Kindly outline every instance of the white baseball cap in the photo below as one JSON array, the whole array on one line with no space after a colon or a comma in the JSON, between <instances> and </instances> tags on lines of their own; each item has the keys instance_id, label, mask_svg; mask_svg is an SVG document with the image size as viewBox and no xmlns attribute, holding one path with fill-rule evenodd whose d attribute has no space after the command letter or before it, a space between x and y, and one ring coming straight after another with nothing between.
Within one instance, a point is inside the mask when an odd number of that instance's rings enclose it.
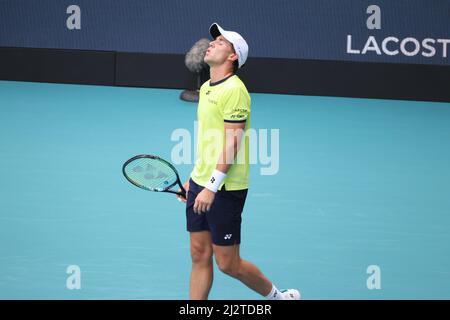
<instances>
[{"instance_id":1,"label":"white baseball cap","mask_svg":"<svg viewBox=\"0 0 450 320\"><path fill-rule=\"evenodd\" d=\"M240 68L244 65L247 59L248 55L248 49L249 51L248 45L244 38L238 33L233 31L227 31L220 27L217 23L213 23L210 27L210 34L214 39L220 35L221 35L227 40L232 43L238 57L238 63Z\"/></svg>"}]
</instances>

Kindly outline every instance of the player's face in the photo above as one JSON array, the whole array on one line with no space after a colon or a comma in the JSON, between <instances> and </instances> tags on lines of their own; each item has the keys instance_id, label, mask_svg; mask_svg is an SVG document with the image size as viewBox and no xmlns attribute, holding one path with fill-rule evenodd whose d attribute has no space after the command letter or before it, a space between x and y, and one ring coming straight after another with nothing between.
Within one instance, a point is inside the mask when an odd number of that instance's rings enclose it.
<instances>
[{"instance_id":1,"label":"player's face","mask_svg":"<svg viewBox=\"0 0 450 320\"><path fill-rule=\"evenodd\" d=\"M209 66L218 65L225 63L228 59L232 59L235 55L234 49L231 43L227 40L220 34L215 40L211 41L205 55L204 60Z\"/></svg>"}]
</instances>

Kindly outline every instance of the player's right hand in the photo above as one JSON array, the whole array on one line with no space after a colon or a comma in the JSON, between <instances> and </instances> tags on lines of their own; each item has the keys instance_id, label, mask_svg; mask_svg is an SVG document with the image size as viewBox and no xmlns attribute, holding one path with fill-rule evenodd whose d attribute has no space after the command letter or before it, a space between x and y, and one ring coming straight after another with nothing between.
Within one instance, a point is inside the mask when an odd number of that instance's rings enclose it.
<instances>
[{"instance_id":1,"label":"player's right hand","mask_svg":"<svg viewBox=\"0 0 450 320\"><path fill-rule=\"evenodd\" d=\"M186 191L186 198L187 196L188 191L189 189L189 179L183 184L183 187ZM182 196L177 194L176 196L179 201L186 203L187 201L187 199ZM178 192L181 192L181 189L179 189Z\"/></svg>"}]
</instances>

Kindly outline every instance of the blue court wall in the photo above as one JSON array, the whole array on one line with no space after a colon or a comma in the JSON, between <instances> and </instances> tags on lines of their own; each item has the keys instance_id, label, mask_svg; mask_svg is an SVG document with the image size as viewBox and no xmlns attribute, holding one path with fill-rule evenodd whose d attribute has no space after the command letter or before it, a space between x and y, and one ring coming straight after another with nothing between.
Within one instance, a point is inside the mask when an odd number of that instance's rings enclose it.
<instances>
[{"instance_id":1,"label":"blue court wall","mask_svg":"<svg viewBox=\"0 0 450 320\"><path fill-rule=\"evenodd\" d=\"M333 60L449 65L450 35L450 0L380 0L376 1L358 0L265 0L233 0L219 1L197 0L166 0L162 1L140 0L38 0L0 0L0 47L18 47L51 48L181 54L186 52L197 39L208 36L209 25L213 22L219 22L224 28L238 31L248 40L251 57Z\"/></svg>"}]
</instances>

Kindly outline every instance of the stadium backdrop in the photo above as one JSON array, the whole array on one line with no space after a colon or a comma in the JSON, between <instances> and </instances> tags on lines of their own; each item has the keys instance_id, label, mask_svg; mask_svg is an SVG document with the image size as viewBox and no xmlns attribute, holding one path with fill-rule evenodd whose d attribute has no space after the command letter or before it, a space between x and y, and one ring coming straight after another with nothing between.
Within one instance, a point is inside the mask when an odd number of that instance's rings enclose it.
<instances>
[{"instance_id":1,"label":"stadium backdrop","mask_svg":"<svg viewBox=\"0 0 450 320\"><path fill-rule=\"evenodd\" d=\"M248 41L250 48L250 58L240 73L252 92L262 92L436 101L450 101L450 58L450 0L376 0L294 0L235 0L219 1L197 0L134 1L118 0L0 0L0 79L13 80L173 88L194 87L195 79L184 65L184 55L197 40L208 36L208 27L213 22L218 22L225 28L239 31Z\"/></svg>"}]
</instances>

